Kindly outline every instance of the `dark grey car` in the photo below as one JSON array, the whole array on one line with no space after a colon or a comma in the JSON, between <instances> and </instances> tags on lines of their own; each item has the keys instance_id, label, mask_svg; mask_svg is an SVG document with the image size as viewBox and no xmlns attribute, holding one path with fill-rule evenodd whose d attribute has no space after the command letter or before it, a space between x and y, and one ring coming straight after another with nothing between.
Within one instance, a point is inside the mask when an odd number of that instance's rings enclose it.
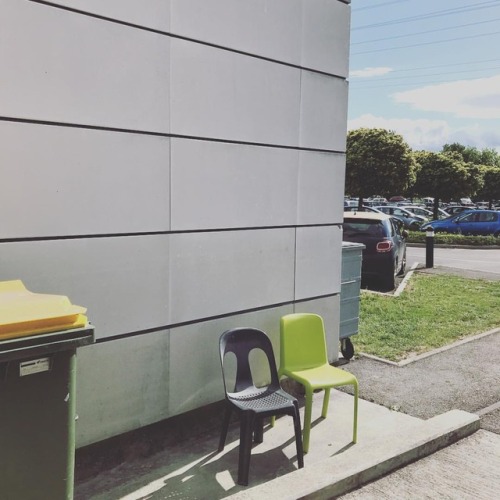
<instances>
[{"instance_id":1,"label":"dark grey car","mask_svg":"<svg viewBox=\"0 0 500 500\"><path fill-rule=\"evenodd\" d=\"M406 238L408 234L401 226L399 222L390 216L381 213L363 212L344 212L343 240L346 241L364 244L362 267L362 280L374 277L387 289L394 289L396 276L404 274L406 266Z\"/></svg>"}]
</instances>

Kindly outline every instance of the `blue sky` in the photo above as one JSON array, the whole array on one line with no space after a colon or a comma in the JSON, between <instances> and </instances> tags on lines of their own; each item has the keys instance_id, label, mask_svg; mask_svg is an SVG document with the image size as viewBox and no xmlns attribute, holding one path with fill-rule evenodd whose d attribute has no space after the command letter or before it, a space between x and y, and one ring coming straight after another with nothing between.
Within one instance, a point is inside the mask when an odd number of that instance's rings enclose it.
<instances>
[{"instance_id":1,"label":"blue sky","mask_svg":"<svg viewBox=\"0 0 500 500\"><path fill-rule=\"evenodd\" d=\"M444 144L455 142L480 148L494 148L500 152L500 0L352 0L349 107L348 128L379 127L393 130L401 134L413 149L440 150Z\"/></svg>"}]
</instances>

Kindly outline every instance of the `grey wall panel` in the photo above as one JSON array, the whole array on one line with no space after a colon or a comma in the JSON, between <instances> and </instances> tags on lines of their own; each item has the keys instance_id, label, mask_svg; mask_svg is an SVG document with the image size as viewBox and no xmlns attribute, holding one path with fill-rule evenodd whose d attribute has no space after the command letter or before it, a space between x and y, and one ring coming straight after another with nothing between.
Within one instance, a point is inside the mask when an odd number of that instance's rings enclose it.
<instances>
[{"instance_id":1,"label":"grey wall panel","mask_svg":"<svg viewBox=\"0 0 500 500\"><path fill-rule=\"evenodd\" d=\"M172 324L199 318L203 318L293 300L294 256L294 229L280 229L278 230L262 230L175 234L170 237L170 292Z\"/></svg>"},{"instance_id":2,"label":"grey wall panel","mask_svg":"<svg viewBox=\"0 0 500 500\"><path fill-rule=\"evenodd\" d=\"M343 198L345 179L345 156L341 154L304 151L300 151L299 160L298 204L297 208L298 216L297 223L302 224L341 223L343 219Z\"/></svg>"},{"instance_id":3,"label":"grey wall panel","mask_svg":"<svg viewBox=\"0 0 500 500\"><path fill-rule=\"evenodd\" d=\"M170 0L107 0L103 2L102 0L52 0L52 3L58 4L83 11L117 20L168 32L170 25Z\"/></svg>"},{"instance_id":4,"label":"grey wall panel","mask_svg":"<svg viewBox=\"0 0 500 500\"><path fill-rule=\"evenodd\" d=\"M270 62L182 40L171 39L171 132L175 134L271 144L298 145L300 101L300 70Z\"/></svg>"},{"instance_id":5,"label":"grey wall panel","mask_svg":"<svg viewBox=\"0 0 500 500\"><path fill-rule=\"evenodd\" d=\"M284 225L292 225L296 223L297 201L298 166L299 152L294 150L251 146L203 141L177 139L173 138L171 155L172 165L172 229L176 230Z\"/></svg>"},{"instance_id":6,"label":"grey wall panel","mask_svg":"<svg viewBox=\"0 0 500 500\"><path fill-rule=\"evenodd\" d=\"M326 338L327 342L328 358L330 362L337 361L339 356L339 328L340 306L340 295L319 299L297 303L294 308L294 312L299 313L313 313L322 316L324 322Z\"/></svg>"},{"instance_id":7,"label":"grey wall panel","mask_svg":"<svg viewBox=\"0 0 500 500\"><path fill-rule=\"evenodd\" d=\"M22 118L165 132L169 132L169 38L37 3L3 0L0 27L3 46L9 49L0 51L0 65L3 75L0 90L0 115Z\"/></svg>"},{"instance_id":8,"label":"grey wall panel","mask_svg":"<svg viewBox=\"0 0 500 500\"><path fill-rule=\"evenodd\" d=\"M226 318L173 329L170 334L170 342L169 407L172 414L182 413L207 404L223 399L224 395L219 354L219 339L222 333L228 329L242 327L250 327L263 330L271 339L277 364L279 365L279 321L281 316L292 312L294 306L290 305ZM259 372L257 363L255 373L257 383L265 383L267 372L263 369ZM185 369L187 360L189 360L189 370Z\"/></svg>"},{"instance_id":9,"label":"grey wall panel","mask_svg":"<svg viewBox=\"0 0 500 500\"><path fill-rule=\"evenodd\" d=\"M341 1L323 0L303 0L302 56L302 66L313 69L345 77L348 75L349 42L350 28L350 7Z\"/></svg>"},{"instance_id":10,"label":"grey wall panel","mask_svg":"<svg viewBox=\"0 0 500 500\"><path fill-rule=\"evenodd\" d=\"M79 417L76 427L77 435L77 446L84 446L158 421L168 417L169 384L169 331L161 331L145 335L99 344L78 349L77 404L77 413Z\"/></svg>"},{"instance_id":11,"label":"grey wall panel","mask_svg":"<svg viewBox=\"0 0 500 500\"><path fill-rule=\"evenodd\" d=\"M301 81L301 111L300 134L300 146L304 147L340 151L345 151L347 128L347 84L345 80L303 70Z\"/></svg>"},{"instance_id":12,"label":"grey wall panel","mask_svg":"<svg viewBox=\"0 0 500 500\"><path fill-rule=\"evenodd\" d=\"M2 145L0 149L0 198L5 209L0 211L0 238L119 233L169 230L169 138L160 137L18 123L0 122L0 133Z\"/></svg>"},{"instance_id":13,"label":"grey wall panel","mask_svg":"<svg viewBox=\"0 0 500 500\"><path fill-rule=\"evenodd\" d=\"M302 9L301 0L253 0L242 2L236 2L232 0L171 0L171 32L180 35L238 50L294 64L300 64L301 52L300 38Z\"/></svg>"},{"instance_id":14,"label":"grey wall panel","mask_svg":"<svg viewBox=\"0 0 500 500\"><path fill-rule=\"evenodd\" d=\"M341 255L341 243L342 233L340 228L336 226L328 226L324 227L309 227L297 228L295 298L299 299L335 293L340 293Z\"/></svg>"},{"instance_id":15,"label":"grey wall panel","mask_svg":"<svg viewBox=\"0 0 500 500\"><path fill-rule=\"evenodd\" d=\"M0 280L21 279L29 290L34 292L67 295L73 303L88 308L88 318L96 327L96 337L103 337L152 328L168 324L168 236L144 236L137 237L98 238L94 239L4 243L0 244Z\"/></svg>"}]
</instances>

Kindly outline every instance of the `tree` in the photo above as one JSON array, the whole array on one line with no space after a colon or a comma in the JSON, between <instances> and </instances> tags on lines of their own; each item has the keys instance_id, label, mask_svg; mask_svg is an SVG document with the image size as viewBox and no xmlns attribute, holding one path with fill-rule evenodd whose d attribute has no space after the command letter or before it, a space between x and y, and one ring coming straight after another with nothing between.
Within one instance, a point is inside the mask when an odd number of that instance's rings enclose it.
<instances>
[{"instance_id":1,"label":"tree","mask_svg":"<svg viewBox=\"0 0 500 500\"><path fill-rule=\"evenodd\" d=\"M376 193L386 197L405 192L415 180L415 171L416 165L410 148L401 136L392 131L388 131L384 129L373 129L362 128L348 132L347 138L346 161L346 192L353 196L359 196L361 206L363 198Z\"/></svg>"},{"instance_id":2,"label":"tree","mask_svg":"<svg viewBox=\"0 0 500 500\"><path fill-rule=\"evenodd\" d=\"M477 165L498 166L500 167L500 155L496 150L488 148L481 150L475 147L467 146L457 143L450 144L445 144L442 149L442 152L446 153L453 152L459 153L464 161L468 163L472 163Z\"/></svg>"},{"instance_id":3,"label":"tree","mask_svg":"<svg viewBox=\"0 0 500 500\"><path fill-rule=\"evenodd\" d=\"M414 189L416 193L422 196L430 196L434 198L434 218L437 218L438 214L439 201L442 200L448 201L454 198L458 198L469 193L470 173L465 163L457 153L439 153L423 151L415 152L415 157L420 167Z\"/></svg>"},{"instance_id":4,"label":"tree","mask_svg":"<svg viewBox=\"0 0 500 500\"><path fill-rule=\"evenodd\" d=\"M458 153L463 160L468 163L481 164L481 152L475 147L471 147L456 143L451 144L445 144L442 149L442 153Z\"/></svg>"},{"instance_id":5,"label":"tree","mask_svg":"<svg viewBox=\"0 0 500 500\"><path fill-rule=\"evenodd\" d=\"M482 171L484 182L482 188L477 192L477 196L482 199L489 202L489 208L491 209L494 200L500 200L500 167L488 166L482 166Z\"/></svg>"},{"instance_id":6,"label":"tree","mask_svg":"<svg viewBox=\"0 0 500 500\"><path fill-rule=\"evenodd\" d=\"M467 174L468 182L468 188L465 194L472 198L472 197L476 197L477 193L483 188L484 184L484 168L482 165L471 163L466 163Z\"/></svg>"}]
</instances>

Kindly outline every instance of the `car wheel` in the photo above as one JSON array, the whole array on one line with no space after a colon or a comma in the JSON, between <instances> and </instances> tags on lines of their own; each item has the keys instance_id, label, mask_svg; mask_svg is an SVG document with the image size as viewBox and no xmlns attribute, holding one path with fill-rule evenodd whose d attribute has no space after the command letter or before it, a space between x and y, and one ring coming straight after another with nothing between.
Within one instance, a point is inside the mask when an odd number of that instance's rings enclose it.
<instances>
[{"instance_id":1,"label":"car wheel","mask_svg":"<svg viewBox=\"0 0 500 500\"><path fill-rule=\"evenodd\" d=\"M395 260L392 273L386 276L385 281L385 287L389 290L393 290L395 287L396 282L396 278L398 267L397 260Z\"/></svg>"},{"instance_id":2,"label":"car wheel","mask_svg":"<svg viewBox=\"0 0 500 500\"><path fill-rule=\"evenodd\" d=\"M401 267L397 275L400 276L404 275L406 270L406 265L407 261L406 254L406 250L405 250L402 261Z\"/></svg>"},{"instance_id":3,"label":"car wheel","mask_svg":"<svg viewBox=\"0 0 500 500\"><path fill-rule=\"evenodd\" d=\"M496 231L494 234L494 237L499 238L500 238L500 231Z\"/></svg>"}]
</instances>

